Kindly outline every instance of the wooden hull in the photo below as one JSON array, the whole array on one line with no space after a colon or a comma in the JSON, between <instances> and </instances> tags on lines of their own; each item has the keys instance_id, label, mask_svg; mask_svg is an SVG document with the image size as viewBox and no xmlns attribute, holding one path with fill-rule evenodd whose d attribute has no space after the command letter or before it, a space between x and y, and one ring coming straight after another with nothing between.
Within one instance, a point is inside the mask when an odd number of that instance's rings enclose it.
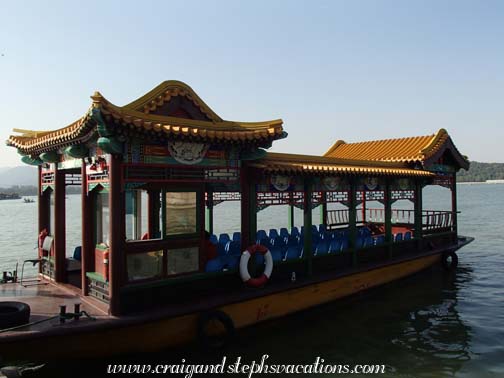
<instances>
[{"instance_id":1,"label":"wooden hull","mask_svg":"<svg viewBox=\"0 0 504 378\"><path fill-rule=\"evenodd\" d=\"M190 342L196 339L199 314L194 313L181 316L159 319L144 323L118 327L113 325L114 320L110 321L111 326L98 328L70 334L44 335L42 334L27 338L7 340L0 340L0 355L7 361L15 359L32 360L50 360L55 358L76 357L101 357L116 354L153 351ZM218 309L229 315L232 319L236 328L242 328L262 321L279 317L338 299L409 276L440 262L441 254L434 254L377 268L306 286L219 307Z\"/></svg>"}]
</instances>

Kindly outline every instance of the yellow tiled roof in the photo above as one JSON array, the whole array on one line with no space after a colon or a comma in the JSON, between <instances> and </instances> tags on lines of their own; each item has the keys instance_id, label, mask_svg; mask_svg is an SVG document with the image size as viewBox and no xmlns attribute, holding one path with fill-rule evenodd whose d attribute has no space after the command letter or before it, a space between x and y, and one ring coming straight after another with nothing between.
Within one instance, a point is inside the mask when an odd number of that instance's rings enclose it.
<instances>
[{"instance_id":1,"label":"yellow tiled roof","mask_svg":"<svg viewBox=\"0 0 504 378\"><path fill-rule=\"evenodd\" d=\"M15 147L25 153L39 152L85 141L92 137L96 123L92 115L92 109L99 109L104 118L112 123L114 127L122 127L152 134L188 137L198 140L205 140L221 142L232 142L269 141L281 138L285 135L281 119L261 122L239 122L223 120L205 104L189 86L179 81L166 81L139 99L123 107L117 106L111 103L98 92L91 96L93 102L91 108L82 118L63 128L57 130L40 132L27 130L14 129L22 135L14 135L9 137L7 144ZM209 120L205 121L151 114L156 109L175 96L183 96L190 100Z\"/></svg>"},{"instance_id":2,"label":"yellow tiled roof","mask_svg":"<svg viewBox=\"0 0 504 378\"><path fill-rule=\"evenodd\" d=\"M441 146L450 138L445 129L440 129L436 134L425 136L412 137L361 142L353 143L349 143L339 140L323 155L327 157L340 158L347 158L374 161L405 162L411 163L418 161L424 161L438 151Z\"/></svg>"},{"instance_id":3,"label":"yellow tiled roof","mask_svg":"<svg viewBox=\"0 0 504 378\"><path fill-rule=\"evenodd\" d=\"M372 175L403 176L414 176L431 177L434 175L427 171L408 168L407 166L393 162L379 162L371 163L367 161L352 159L340 159L307 155L303 155L276 153L267 153L265 157L258 161L251 162L249 165L273 173L301 173L334 174L332 173L363 175L361 174Z\"/></svg>"}]
</instances>

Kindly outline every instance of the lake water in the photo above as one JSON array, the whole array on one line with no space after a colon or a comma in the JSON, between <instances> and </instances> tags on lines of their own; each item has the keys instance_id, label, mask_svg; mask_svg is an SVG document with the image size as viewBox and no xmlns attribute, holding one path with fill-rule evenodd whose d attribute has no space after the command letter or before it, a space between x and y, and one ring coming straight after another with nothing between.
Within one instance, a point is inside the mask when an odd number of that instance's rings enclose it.
<instances>
[{"instance_id":1,"label":"lake water","mask_svg":"<svg viewBox=\"0 0 504 378\"><path fill-rule=\"evenodd\" d=\"M221 352L204 353L193 347L141 356L125 356L105 361L92 361L86 364L96 374L105 374L105 363L180 363L183 357L187 364L221 360L223 352L231 360L240 355L244 361L260 360L262 354L269 354L269 363L312 363L318 355L328 364L387 364L387 376L396 377L504 377L504 220L504 185L458 185L459 233L477 238L474 242L459 251L459 267L455 274L448 274L439 269L433 269L367 293L252 327L239 332L237 341L227 349ZM0 270L11 270L17 260L36 256L36 204L26 204L19 201L0 201ZM80 196L68 196L67 205L68 250L79 244L80 216ZM236 202L217 206L215 212L216 232L237 230L239 223L239 209ZM287 221L287 210L283 207L272 207L259 213L258 224L264 229L284 227ZM429 188L424 195L424 208L449 209L449 191L438 188ZM301 223L301 213L296 212L297 224ZM53 365L52 374L59 369ZM318 212L314 210L314 223Z\"/></svg>"}]
</instances>

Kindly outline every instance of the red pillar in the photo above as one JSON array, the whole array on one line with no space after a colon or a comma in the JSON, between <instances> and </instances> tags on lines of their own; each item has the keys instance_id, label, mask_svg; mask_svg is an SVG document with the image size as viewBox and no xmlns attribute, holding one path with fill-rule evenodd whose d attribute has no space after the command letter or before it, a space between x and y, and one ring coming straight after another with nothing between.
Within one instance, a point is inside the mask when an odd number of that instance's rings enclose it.
<instances>
[{"instance_id":1,"label":"red pillar","mask_svg":"<svg viewBox=\"0 0 504 378\"><path fill-rule=\"evenodd\" d=\"M94 256L93 233L93 219L92 215L93 207L93 203L91 199L91 194L87 192L88 187L86 169L86 164L83 160L81 171L81 180L82 184L81 188L82 192L81 196L82 218L82 222L81 227L82 231L81 258L81 269L82 273L81 282L82 294L87 296L88 292L86 272L94 271Z\"/></svg>"},{"instance_id":2,"label":"red pillar","mask_svg":"<svg viewBox=\"0 0 504 378\"><path fill-rule=\"evenodd\" d=\"M66 279L66 241L65 218L66 214L65 203L65 172L57 169L57 163L55 163L55 169L54 183L55 187L54 210L54 223L55 227L54 234L54 247L55 281L58 282L64 282Z\"/></svg>"},{"instance_id":3,"label":"red pillar","mask_svg":"<svg viewBox=\"0 0 504 378\"><path fill-rule=\"evenodd\" d=\"M242 166L240 173L241 200L241 250L244 251L251 244L250 235L250 208L249 204L250 196L250 190L247 177L247 168Z\"/></svg>"},{"instance_id":4,"label":"red pillar","mask_svg":"<svg viewBox=\"0 0 504 378\"><path fill-rule=\"evenodd\" d=\"M123 278L126 274L125 270L124 237L123 231L124 227L120 224L124 221L123 214L122 171L121 156L110 155L109 176L109 209L110 213L109 217L110 221L109 228L109 278L110 314L115 315L120 315L120 290L123 283Z\"/></svg>"}]
</instances>

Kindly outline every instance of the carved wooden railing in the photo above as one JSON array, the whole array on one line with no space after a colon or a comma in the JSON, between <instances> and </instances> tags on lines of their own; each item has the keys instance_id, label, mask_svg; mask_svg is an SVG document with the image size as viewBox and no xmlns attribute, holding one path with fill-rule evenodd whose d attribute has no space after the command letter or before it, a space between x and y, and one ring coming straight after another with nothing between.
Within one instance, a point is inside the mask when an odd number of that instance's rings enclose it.
<instances>
[{"instance_id":1,"label":"carved wooden railing","mask_svg":"<svg viewBox=\"0 0 504 378\"><path fill-rule=\"evenodd\" d=\"M454 217L452 211L422 210L422 230L427 233L439 231L449 231L453 230L453 223ZM365 217L363 220L363 211L360 209L357 210L357 223L385 223L385 209L369 208L365 210ZM348 209L340 209L338 210L329 210L327 213L327 225L332 228L348 224L349 220L349 213ZM400 209L392 209L392 224L400 224L414 226L415 214L414 210Z\"/></svg>"}]
</instances>

